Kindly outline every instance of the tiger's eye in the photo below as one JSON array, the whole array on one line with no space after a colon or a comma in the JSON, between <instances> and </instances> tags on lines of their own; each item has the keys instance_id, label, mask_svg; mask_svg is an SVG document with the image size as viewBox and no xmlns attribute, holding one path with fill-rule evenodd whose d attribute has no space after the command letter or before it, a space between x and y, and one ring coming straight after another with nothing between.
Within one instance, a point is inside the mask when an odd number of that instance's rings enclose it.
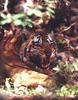
<instances>
[{"instance_id":1,"label":"tiger's eye","mask_svg":"<svg viewBox=\"0 0 78 100\"><path fill-rule=\"evenodd\" d=\"M42 38L39 36L35 36L33 42L34 45L38 46L42 45Z\"/></svg>"}]
</instances>

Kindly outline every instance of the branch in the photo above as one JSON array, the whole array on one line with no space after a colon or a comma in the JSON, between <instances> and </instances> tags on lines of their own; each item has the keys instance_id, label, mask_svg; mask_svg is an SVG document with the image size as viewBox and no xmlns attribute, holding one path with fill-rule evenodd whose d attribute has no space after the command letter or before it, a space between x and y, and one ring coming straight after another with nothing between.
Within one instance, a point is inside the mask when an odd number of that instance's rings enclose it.
<instances>
[{"instance_id":1,"label":"branch","mask_svg":"<svg viewBox=\"0 0 78 100\"><path fill-rule=\"evenodd\" d=\"M4 11L7 12L8 10L7 5L8 7L8 2L10 1L6 0L5 0L4 7Z\"/></svg>"}]
</instances>

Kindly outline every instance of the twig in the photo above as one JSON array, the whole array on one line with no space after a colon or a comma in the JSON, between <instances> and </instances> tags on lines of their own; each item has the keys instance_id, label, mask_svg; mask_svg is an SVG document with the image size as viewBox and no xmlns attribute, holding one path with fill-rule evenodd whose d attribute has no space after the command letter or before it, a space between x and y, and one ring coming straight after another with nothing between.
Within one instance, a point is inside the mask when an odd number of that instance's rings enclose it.
<instances>
[{"instance_id":1,"label":"twig","mask_svg":"<svg viewBox=\"0 0 78 100\"><path fill-rule=\"evenodd\" d=\"M8 2L10 1L6 0L5 0L4 7L4 11L7 12L8 10L7 5L8 7Z\"/></svg>"},{"instance_id":2,"label":"twig","mask_svg":"<svg viewBox=\"0 0 78 100\"><path fill-rule=\"evenodd\" d=\"M71 27L75 25L77 22L77 21L73 23L68 27L61 31L61 32L65 32L69 30L70 28L71 30Z\"/></svg>"}]
</instances>

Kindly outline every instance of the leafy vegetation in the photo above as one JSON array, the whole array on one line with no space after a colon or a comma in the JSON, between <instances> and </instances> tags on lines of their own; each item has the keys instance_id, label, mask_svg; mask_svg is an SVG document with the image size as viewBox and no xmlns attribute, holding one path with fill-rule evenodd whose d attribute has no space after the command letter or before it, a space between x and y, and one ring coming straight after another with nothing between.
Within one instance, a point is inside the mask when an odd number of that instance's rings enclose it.
<instances>
[{"instance_id":1,"label":"leafy vegetation","mask_svg":"<svg viewBox=\"0 0 78 100\"><path fill-rule=\"evenodd\" d=\"M6 10L7 13L6 14L3 12L0 13L1 21L0 20L0 25L4 25L10 23L11 23L16 26L20 25L24 27L25 26L32 27L34 27L32 26L37 24L38 26L38 23L43 23L44 21L44 15L47 19L47 15L48 17L52 17L53 14L54 16L55 11L54 10L55 6L52 5L55 3L57 3L57 0L53 0L49 1L50 0L44 0L44 1L39 3L38 5L36 1L35 4L32 0L29 2L30 1L24 2L23 3L19 5L19 7L23 7L23 11L24 10L21 14L20 12L16 14L12 14L9 12L7 11L9 10L8 7L8 3L7 5L5 4L4 5L4 9L6 5L7 12ZM41 22L37 22L40 21L41 20ZM5 1L6 4L6 0ZM9 4L9 0L8 1ZM5 12L5 9L4 10Z\"/></svg>"},{"instance_id":2,"label":"leafy vegetation","mask_svg":"<svg viewBox=\"0 0 78 100\"><path fill-rule=\"evenodd\" d=\"M71 96L78 95L78 86L67 85L62 87L60 88L62 89L58 89L56 93L58 96Z\"/></svg>"},{"instance_id":3,"label":"leafy vegetation","mask_svg":"<svg viewBox=\"0 0 78 100\"><path fill-rule=\"evenodd\" d=\"M58 65L54 68L53 67L54 72L55 70L57 74L58 72L61 73L62 72L67 73L71 73L77 71L78 71L78 59L75 59L75 60L71 62L67 61L59 61Z\"/></svg>"},{"instance_id":4,"label":"leafy vegetation","mask_svg":"<svg viewBox=\"0 0 78 100\"><path fill-rule=\"evenodd\" d=\"M48 92L48 89L40 85L38 85L38 86L34 88L35 87L27 87L22 85L22 81L20 82L18 78L17 80L17 84L16 81L14 85L14 83L12 79L13 78L6 78L5 84L5 88L3 88L1 89L5 91L4 92L8 95L9 92L12 96L12 94L15 95L27 95L40 94L44 94ZM23 79L23 83L25 81L27 81ZM8 92L8 93L7 94L7 92Z\"/></svg>"},{"instance_id":5,"label":"leafy vegetation","mask_svg":"<svg viewBox=\"0 0 78 100\"><path fill-rule=\"evenodd\" d=\"M7 24L11 24L15 26L19 26L20 25L24 27L25 26L27 26L32 27L33 25L33 23L31 19L27 18L26 17L24 13L14 14L13 15L9 13L7 15L3 13L1 13L1 15L2 19L0 24L3 25Z\"/></svg>"}]
</instances>

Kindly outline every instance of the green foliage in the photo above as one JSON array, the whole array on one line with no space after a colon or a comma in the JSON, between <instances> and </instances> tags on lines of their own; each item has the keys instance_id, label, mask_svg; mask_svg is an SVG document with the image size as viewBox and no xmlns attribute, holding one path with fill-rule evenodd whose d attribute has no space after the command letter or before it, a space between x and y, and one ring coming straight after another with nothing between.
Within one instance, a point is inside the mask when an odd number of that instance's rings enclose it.
<instances>
[{"instance_id":1,"label":"green foliage","mask_svg":"<svg viewBox=\"0 0 78 100\"><path fill-rule=\"evenodd\" d=\"M54 14L55 12L54 11L55 5L53 4L59 0L46 0L42 1L42 2L38 4L36 3L32 3L32 5L28 4L26 5L28 9L26 10L30 10L29 11L25 13L28 15L30 11L31 13L32 16L33 14L39 17L42 17L43 13L46 13L44 12L49 11L49 13ZM54 5L54 6L53 7L53 5Z\"/></svg>"},{"instance_id":2,"label":"green foliage","mask_svg":"<svg viewBox=\"0 0 78 100\"><path fill-rule=\"evenodd\" d=\"M28 91L29 95L36 94L46 94L44 93L48 92L48 90L44 88L41 90L42 89L37 89L32 88L28 89Z\"/></svg>"},{"instance_id":3,"label":"green foliage","mask_svg":"<svg viewBox=\"0 0 78 100\"><path fill-rule=\"evenodd\" d=\"M20 95L18 94L22 95L26 95L25 94L29 95L38 94L44 94L48 92L47 88L43 87L44 86L38 85L38 86L34 88L35 87L29 87L29 88L20 84L25 83L26 83L26 79L25 81L23 76L23 80L22 77L18 77L17 80L17 81L14 86L14 82L12 78L6 78L5 84L6 90L5 89L1 89L5 91L5 93L8 92L10 94L15 94ZM15 85L16 85L16 86L15 87Z\"/></svg>"},{"instance_id":4,"label":"green foliage","mask_svg":"<svg viewBox=\"0 0 78 100\"><path fill-rule=\"evenodd\" d=\"M26 17L24 13L12 14L9 13L7 14L2 13L0 14L1 18L0 25L4 25L10 23L16 26L20 25L23 26L27 26L32 27L33 25L33 23L31 19L27 18Z\"/></svg>"},{"instance_id":5,"label":"green foliage","mask_svg":"<svg viewBox=\"0 0 78 100\"><path fill-rule=\"evenodd\" d=\"M70 73L74 71L78 71L78 59L76 58L73 62L65 61L67 60L63 61L59 61L57 66L54 68L52 69L57 72L56 73L60 72L58 73L62 72L66 73Z\"/></svg>"},{"instance_id":6,"label":"green foliage","mask_svg":"<svg viewBox=\"0 0 78 100\"><path fill-rule=\"evenodd\" d=\"M69 96L78 95L78 86L74 85L76 86L67 85L65 86L64 86L57 90L56 93L58 96Z\"/></svg>"},{"instance_id":7,"label":"green foliage","mask_svg":"<svg viewBox=\"0 0 78 100\"><path fill-rule=\"evenodd\" d=\"M36 25L35 19L36 20L38 20L40 17L43 21L44 20L44 16L46 16L47 18L46 12L48 12L48 16L51 17L52 17L53 14L54 16L55 10L54 9L56 5L53 4L58 1L56 0L43 0L45 1L41 1L40 4L38 0L35 4L32 0L31 3L27 2L26 2L23 4L22 5L24 10L25 11L21 13L21 12L16 14L12 14L9 12L6 13L8 14L4 14L2 11L0 14L0 25L4 25L10 23L16 26L20 25L23 26L34 27L32 26Z\"/></svg>"}]
</instances>

